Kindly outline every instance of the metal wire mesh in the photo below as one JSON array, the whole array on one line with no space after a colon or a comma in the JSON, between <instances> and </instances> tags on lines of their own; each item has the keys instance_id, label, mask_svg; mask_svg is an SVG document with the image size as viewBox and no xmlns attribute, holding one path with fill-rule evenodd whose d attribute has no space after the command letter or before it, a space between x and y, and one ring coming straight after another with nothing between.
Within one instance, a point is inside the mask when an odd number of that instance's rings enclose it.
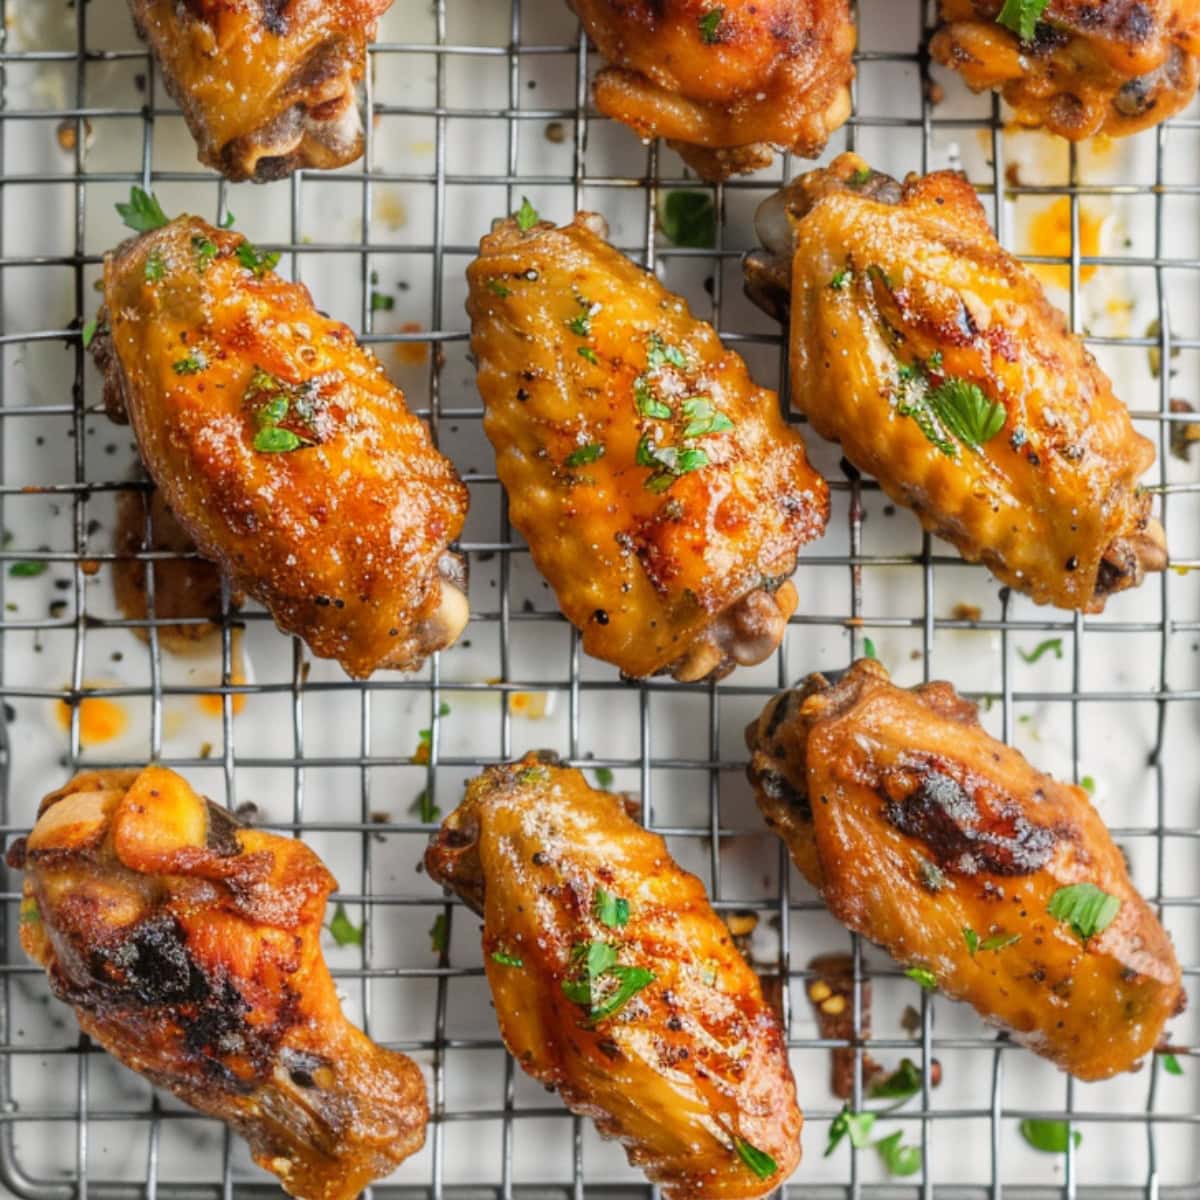
<instances>
[{"instance_id":1,"label":"metal wire mesh","mask_svg":"<svg viewBox=\"0 0 1200 1200\"><path fill-rule=\"evenodd\" d=\"M833 467L839 531L803 557L789 654L717 686L625 682L587 662L545 593L521 596L526 549L510 532L494 474L456 456L478 507L500 511L495 531L464 542L475 576L469 637L487 640L497 671L484 682L447 673L445 654L420 675L353 683L313 662L298 642L255 683L238 679L237 631L282 642L263 613L225 610L219 680L178 680L161 650L152 593L145 623L98 611L91 578L118 557L98 543L93 514L130 482L98 467L88 445L102 419L78 330L94 306L89 286L101 257L88 215L130 186L204 185L224 217L231 190L199 170L161 169L158 129L173 118L144 49L104 49L89 39L100 1L71 6L73 46L2 48L0 305L6 313L0 352L17 356L45 343L69 347L70 393L31 401L6 361L0 410L5 469L0 496L6 515L32 495L16 465L28 445L30 420L57 422L71 440L69 472L37 480L36 496L58 506L69 532L62 549L5 543L0 562L47 564L62 582L46 618L5 604L3 697L9 709L67 701L65 767L141 764L145 756L89 750L81 737L81 700L104 697L139 706L150 756L214 781L210 790L231 806L280 785L290 788L290 814L268 825L356 846L353 883L340 899L363 906L367 926L357 965L339 958L335 972L367 1029L428 1067L433 1125L417 1171L375 1191L468 1195L647 1193L649 1185L592 1154L589 1128L550 1098L529 1100L489 1021L471 919L459 905L390 881L397 845L406 870L429 823L380 811L413 754L378 711L415 700L429 729L425 802L452 808L461 778L532 743L547 742L576 764L610 769L642 796L645 819L689 854L720 911L751 911L778 930L778 950L764 972L779 974L798 1076L823 1078L829 1043L804 1024L805 923L822 909L789 871L784 849L762 838L731 794L743 764L736 724L811 661L816 644L843 661L871 636L912 652L920 677L954 673L945 635L983 634L996 651L974 687L1007 740L1037 705L1068 713L1069 768L1077 780L1092 705L1147 706L1155 715L1140 818L1114 832L1149 855L1147 891L1170 923L1200 908L1195 888L1167 883L1170 848L1182 846L1193 865L1200 812L1172 807L1171 788L1196 789L1169 760L1168 748L1194 738L1200 678L1185 648L1196 640L1195 595L1169 574L1146 583L1139 608L1096 619L1033 609L994 589L985 613L938 614L938 603L961 584L957 559L925 537L910 551L896 533L873 540L864 514L884 509L875 485ZM785 377L782 339L737 304L739 245L726 245L730 210L743 215L774 185L754 178L712 189L719 223L715 250L675 249L656 233L656 202L667 188L695 186L657 145L639 149L588 110L589 48L580 34L547 43L538 36L553 0L494 0L508 21L505 40L462 41L454 0L398 4L430 37L386 41L406 23L392 19L372 53L366 158L334 176L298 174L287 184L287 239L261 237L293 272L356 269L360 331L375 348L430 343L428 369L408 397L444 445L482 416L476 392L461 382L466 320L449 293L474 245L447 237L463 192L483 191L511 211L524 192L561 195L565 209L635 205L633 254L704 287L717 328L767 375ZM879 1176L868 1151L847 1152L813 1182L826 1127L839 1108L821 1086L809 1092L805 1162L787 1190L810 1195L1198 1195L1200 1096L1166 1104L1159 1062L1099 1103L1067 1080L1012 1096L1013 1048L924 994L915 1034L862 1036L863 989L869 980L912 1002L913 987L853 938L857 1066L853 1108L864 1107L862 1055L911 1055L922 1067L922 1093L894 1117L923 1150L922 1173L900 1182ZM1010 171L999 102L984 100L974 115L956 115L931 104L918 37L902 50L878 48L869 31L903 7L915 30L932 16L919 1L863 0L859 91L879 72L887 107L857 106L837 146L915 136L907 167L925 171L945 156L939 136L985 137L989 169L977 182L1006 244L1013 243L1009 199L1068 196L1071 241L1066 261L1072 321L1081 328L1081 276L1105 266L1148 273L1159 324L1144 334L1095 335L1092 346L1185 361L1200 341L1174 331L1168 296L1178 271L1192 294L1200 259L1167 206L1200 193L1192 136L1200 120L1180 117L1144 137L1154 143L1152 180L1098 183L1085 179L1073 148L1062 184L1024 183ZM57 1038L27 1038L20 1024L41 973L23 960L14 936L18 881L9 878L0 1004L0 1177L15 1195L208 1197L275 1187L241 1180L229 1135L187 1180L173 1174L177 1131L200 1119L143 1089L115 1104L95 1094L99 1054L66 1023ZM1139 1180L1088 1174L1088 1151L1073 1146L1042 1173L1013 1169L1016 1121L1069 1116L1094 1144L1131 1129L1143 1142ZM1173 372L1160 369L1156 392L1134 400L1135 417L1157 429L1159 491L1177 568L1200 566L1191 498L1200 484L1169 472ZM1153 246L1131 254L1086 253L1079 233L1083 203L1096 197L1150 199ZM429 271L427 323L417 330L381 328L373 276L397 263ZM18 196L70 193L70 245L49 253L10 218ZM217 698L220 738L211 755L171 753L170 704L199 695ZM376 192L387 186L427 194L429 238L379 239ZM33 802L16 777L25 747L20 724L4 723L2 825L10 837L27 830ZM94 647L143 628L146 684L93 682ZM433 142L429 170L379 160L376 128L390 120L426 122ZM310 237L305 213L321 189L337 186L360 214L358 240ZM90 127L104 121L141 128L140 164L99 169L87 159ZM21 320L26 288L57 271L69 273L75 321ZM1084 654L1106 657L1112 638L1140 646L1149 673L1133 683L1096 685ZM449 749L445 699L499 703L494 732ZM125 62L144 76L143 103L111 104L88 88L91 68ZM388 956L387 929L425 925L440 914L451 932L437 954ZM631 739L603 752L587 707L598 697L637 713ZM19 71L59 72L64 92L46 107L11 107L10 89ZM508 102L499 110L464 102L452 74L504 70ZM1018 638L1060 639L1064 676L1019 676ZM513 700L533 693L557 696L566 713L554 736L519 726ZM529 171L523 151L552 122L571 148L568 171ZM32 128L64 137L69 169L28 170L19 154ZM432 73L428 104L379 98L378 80L424 63ZM542 62L567 61L574 95L539 107L527 86ZM20 638L60 648L66 683L11 665ZM938 1102L932 1063L962 1055L974 1099ZM428 1021L420 1036L378 1034L398 996L419 997ZM455 1076L502 1071L498 1103L465 1105L454 1098ZM97 1151L137 1137L141 1162L135 1172L110 1172ZM283 741L268 751L237 710L262 702ZM467 1180L458 1159L489 1129L499 1152ZM1200 972L1194 925L1172 924L1189 982ZM761 889L731 883L730 861L748 857L770 877ZM464 141L498 153L502 167L482 169L451 154ZM703 804L700 820L684 820L661 798L675 787ZM905 602L881 605L873 578L903 572ZM337 778L342 802L332 808L312 802L322 772ZM535 650L541 638L566 645L566 672L555 671ZM464 1033L455 1013L472 999L487 1023ZM30 1066L56 1081L53 1094L30 1099ZM0 0L0 37L20 19L20 0ZM681 742L663 716L667 702L696 735ZM615 159L595 147L610 135L630 144ZM1192 169L1183 180L1171 172L1181 145ZM313 750L314 728L330 724L332 740ZM52 1148L30 1164L33 1133ZM974 1166L950 1172L949 1162L964 1149ZM529 1170L553 1145L557 1167Z\"/></svg>"}]
</instances>

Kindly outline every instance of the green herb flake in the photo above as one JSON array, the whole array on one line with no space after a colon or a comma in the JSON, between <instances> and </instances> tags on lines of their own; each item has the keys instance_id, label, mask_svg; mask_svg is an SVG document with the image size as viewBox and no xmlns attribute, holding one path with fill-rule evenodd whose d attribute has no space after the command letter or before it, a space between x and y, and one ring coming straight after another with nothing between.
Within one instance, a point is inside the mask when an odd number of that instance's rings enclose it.
<instances>
[{"instance_id":1,"label":"green herb flake","mask_svg":"<svg viewBox=\"0 0 1200 1200\"><path fill-rule=\"evenodd\" d=\"M600 788L607 790L610 789L614 781L614 775L612 769L605 767L598 767L593 770L596 781Z\"/></svg>"},{"instance_id":2,"label":"green herb flake","mask_svg":"<svg viewBox=\"0 0 1200 1200\"><path fill-rule=\"evenodd\" d=\"M395 306L395 299L390 295L373 290L370 294L370 307L372 312L385 311L392 311Z\"/></svg>"},{"instance_id":3,"label":"green herb flake","mask_svg":"<svg viewBox=\"0 0 1200 1200\"><path fill-rule=\"evenodd\" d=\"M290 430L274 426L267 426L257 431L253 441L254 450L264 453L284 453L293 451L302 447L304 443L300 437Z\"/></svg>"},{"instance_id":4,"label":"green herb flake","mask_svg":"<svg viewBox=\"0 0 1200 1200\"><path fill-rule=\"evenodd\" d=\"M921 1071L911 1059L904 1057L896 1071L872 1084L869 1095L873 1099L882 1099L905 1100L921 1091L922 1081Z\"/></svg>"},{"instance_id":5,"label":"green herb flake","mask_svg":"<svg viewBox=\"0 0 1200 1200\"><path fill-rule=\"evenodd\" d=\"M937 991L937 979L931 971L923 967L911 967L904 972L905 976L919 984L922 989L928 991Z\"/></svg>"},{"instance_id":6,"label":"green herb flake","mask_svg":"<svg viewBox=\"0 0 1200 1200\"><path fill-rule=\"evenodd\" d=\"M593 913L600 923L610 928L624 927L629 921L629 900L614 895L599 886L595 891L593 899Z\"/></svg>"},{"instance_id":7,"label":"green herb flake","mask_svg":"<svg viewBox=\"0 0 1200 1200\"><path fill-rule=\"evenodd\" d=\"M522 783L534 783L549 782L550 778L550 772L546 767L538 765L526 768L521 771L518 775L518 781Z\"/></svg>"},{"instance_id":8,"label":"green herb flake","mask_svg":"<svg viewBox=\"0 0 1200 1200\"><path fill-rule=\"evenodd\" d=\"M426 789L422 789L409 807L408 812L417 817L421 824L435 824L441 818L441 810L433 801Z\"/></svg>"},{"instance_id":9,"label":"green herb flake","mask_svg":"<svg viewBox=\"0 0 1200 1200\"><path fill-rule=\"evenodd\" d=\"M570 467L576 467L594 463L605 455L605 447L599 443L590 443L574 450L565 458L565 466Z\"/></svg>"},{"instance_id":10,"label":"green herb flake","mask_svg":"<svg viewBox=\"0 0 1200 1200\"><path fill-rule=\"evenodd\" d=\"M598 1008L594 1003L589 1019L594 1024L615 1014L639 992L651 984L656 978L653 972L643 967L617 965L610 969L609 974L617 980L618 986Z\"/></svg>"},{"instance_id":11,"label":"green herb flake","mask_svg":"<svg viewBox=\"0 0 1200 1200\"><path fill-rule=\"evenodd\" d=\"M534 209L527 197L523 196L521 206L514 215L518 227L522 232L526 232L533 228L539 222L540 218L538 211Z\"/></svg>"},{"instance_id":12,"label":"green herb flake","mask_svg":"<svg viewBox=\"0 0 1200 1200\"><path fill-rule=\"evenodd\" d=\"M596 353L591 347L585 346L581 346L577 348L577 353L587 361L594 365L598 365L598 359Z\"/></svg>"},{"instance_id":13,"label":"green herb flake","mask_svg":"<svg viewBox=\"0 0 1200 1200\"><path fill-rule=\"evenodd\" d=\"M839 291L844 290L847 286L853 274L848 267L843 267L834 272L829 285L832 290Z\"/></svg>"},{"instance_id":14,"label":"green herb flake","mask_svg":"<svg viewBox=\"0 0 1200 1200\"><path fill-rule=\"evenodd\" d=\"M848 185L856 189L862 188L871 180L873 173L869 167L858 168L847 180Z\"/></svg>"},{"instance_id":15,"label":"green herb flake","mask_svg":"<svg viewBox=\"0 0 1200 1200\"><path fill-rule=\"evenodd\" d=\"M1018 647L1018 655L1028 664L1033 664L1037 662L1048 652L1052 652L1055 658L1059 660L1063 659L1063 638L1052 638L1042 641L1031 652Z\"/></svg>"},{"instance_id":16,"label":"green herb flake","mask_svg":"<svg viewBox=\"0 0 1200 1200\"><path fill-rule=\"evenodd\" d=\"M19 925L35 925L41 923L41 915L39 906L37 901L31 897L22 900L19 909Z\"/></svg>"},{"instance_id":17,"label":"green herb flake","mask_svg":"<svg viewBox=\"0 0 1200 1200\"><path fill-rule=\"evenodd\" d=\"M85 323L82 328L82 344L84 349L89 348L95 337L98 327L98 320L95 318Z\"/></svg>"},{"instance_id":18,"label":"green herb flake","mask_svg":"<svg viewBox=\"0 0 1200 1200\"><path fill-rule=\"evenodd\" d=\"M1079 782L1079 786L1090 795L1094 795L1096 788L1096 783L1093 777L1089 775L1084 775Z\"/></svg>"},{"instance_id":19,"label":"green herb flake","mask_svg":"<svg viewBox=\"0 0 1200 1200\"><path fill-rule=\"evenodd\" d=\"M511 290L497 279L490 279L487 284L488 291L501 298L506 298L511 295Z\"/></svg>"},{"instance_id":20,"label":"green herb flake","mask_svg":"<svg viewBox=\"0 0 1200 1200\"><path fill-rule=\"evenodd\" d=\"M658 332L651 332L648 336L647 363L652 370L657 370L668 365L682 369L687 367L687 359L682 349L676 346L666 344Z\"/></svg>"},{"instance_id":21,"label":"green herb flake","mask_svg":"<svg viewBox=\"0 0 1200 1200\"><path fill-rule=\"evenodd\" d=\"M938 374L942 373L944 363L943 352L939 349L931 353L926 361L926 368L930 371Z\"/></svg>"},{"instance_id":22,"label":"green herb flake","mask_svg":"<svg viewBox=\"0 0 1200 1200\"><path fill-rule=\"evenodd\" d=\"M969 926L963 926L962 933L969 953L973 958L979 949L980 941L978 934Z\"/></svg>"},{"instance_id":23,"label":"green herb flake","mask_svg":"<svg viewBox=\"0 0 1200 1200\"><path fill-rule=\"evenodd\" d=\"M1001 431L1007 419L1007 412L1003 405L986 397L978 385L959 378L950 377L928 394L928 401L943 427L966 446L978 452L982 446Z\"/></svg>"},{"instance_id":24,"label":"green herb flake","mask_svg":"<svg viewBox=\"0 0 1200 1200\"><path fill-rule=\"evenodd\" d=\"M143 277L148 282L160 282L166 274L166 263L159 250L154 249L146 257L143 269Z\"/></svg>"},{"instance_id":25,"label":"green herb flake","mask_svg":"<svg viewBox=\"0 0 1200 1200\"><path fill-rule=\"evenodd\" d=\"M885 1168L890 1175L898 1177L910 1176L920 1171L922 1164L922 1152L919 1147L902 1144L902 1131L898 1131L874 1143L875 1148L881 1159Z\"/></svg>"},{"instance_id":26,"label":"green herb flake","mask_svg":"<svg viewBox=\"0 0 1200 1200\"><path fill-rule=\"evenodd\" d=\"M758 1149L739 1136L734 1135L733 1142L735 1151L744 1164L761 1180L769 1179L778 1172L778 1165L771 1155Z\"/></svg>"},{"instance_id":27,"label":"green herb flake","mask_svg":"<svg viewBox=\"0 0 1200 1200\"><path fill-rule=\"evenodd\" d=\"M197 271L202 275L218 254L218 246L207 237L203 235L192 235L191 244L196 257Z\"/></svg>"},{"instance_id":28,"label":"green herb flake","mask_svg":"<svg viewBox=\"0 0 1200 1200\"><path fill-rule=\"evenodd\" d=\"M1035 39L1037 26L1050 0L1006 0L995 21L1018 35L1023 42L1031 42Z\"/></svg>"},{"instance_id":29,"label":"green herb flake","mask_svg":"<svg viewBox=\"0 0 1200 1200\"><path fill-rule=\"evenodd\" d=\"M335 909L334 915L328 927L338 946L355 945L363 945L366 926L365 919L362 925L357 927L350 921L344 904L339 902Z\"/></svg>"},{"instance_id":30,"label":"green herb flake","mask_svg":"<svg viewBox=\"0 0 1200 1200\"><path fill-rule=\"evenodd\" d=\"M1083 942L1104 931L1115 919L1121 907L1121 899L1105 892L1094 884L1084 882L1057 889L1048 906L1049 914L1069 926Z\"/></svg>"},{"instance_id":31,"label":"green herb flake","mask_svg":"<svg viewBox=\"0 0 1200 1200\"><path fill-rule=\"evenodd\" d=\"M870 1137L877 1119L877 1113L866 1111L856 1114L846 1105L830 1125L829 1137L824 1156L829 1157L843 1140L847 1138L855 1149L865 1149L870 1143Z\"/></svg>"},{"instance_id":32,"label":"green herb flake","mask_svg":"<svg viewBox=\"0 0 1200 1200\"><path fill-rule=\"evenodd\" d=\"M48 568L48 563L44 561L17 561L10 564L8 570L8 576L15 578L30 578L39 576L45 573Z\"/></svg>"},{"instance_id":33,"label":"green herb flake","mask_svg":"<svg viewBox=\"0 0 1200 1200\"><path fill-rule=\"evenodd\" d=\"M1019 932L1011 934L997 934L982 940L979 945L980 950L986 952L998 952L1020 941L1022 936Z\"/></svg>"},{"instance_id":34,"label":"green herb flake","mask_svg":"<svg viewBox=\"0 0 1200 1200\"><path fill-rule=\"evenodd\" d=\"M710 398L699 396L683 400L680 410L689 420L683 431L684 438L692 438L725 432L734 429L734 423L725 413L713 407Z\"/></svg>"},{"instance_id":35,"label":"green herb flake","mask_svg":"<svg viewBox=\"0 0 1200 1200\"><path fill-rule=\"evenodd\" d=\"M1028 1144L1035 1149L1047 1153L1066 1153L1070 1141L1078 1148L1082 1140L1082 1134L1078 1131L1071 1132L1066 1121L1026 1119L1021 1121L1019 1128L1021 1135Z\"/></svg>"},{"instance_id":36,"label":"green herb flake","mask_svg":"<svg viewBox=\"0 0 1200 1200\"><path fill-rule=\"evenodd\" d=\"M671 418L673 414L672 408L656 396L647 376L643 375L634 381L634 397L636 407L640 415L652 419L666 420Z\"/></svg>"},{"instance_id":37,"label":"green herb flake","mask_svg":"<svg viewBox=\"0 0 1200 1200\"><path fill-rule=\"evenodd\" d=\"M445 912L437 915L429 931L430 942L432 952L440 954L448 948L448 922Z\"/></svg>"},{"instance_id":38,"label":"green herb flake","mask_svg":"<svg viewBox=\"0 0 1200 1200\"><path fill-rule=\"evenodd\" d=\"M492 952L490 956L491 960L499 965L514 968L523 968L524 964L521 958L498 949Z\"/></svg>"},{"instance_id":39,"label":"green herb flake","mask_svg":"<svg viewBox=\"0 0 1200 1200\"><path fill-rule=\"evenodd\" d=\"M118 202L115 207L124 224L135 232L145 233L162 227L170 223L153 192L149 193L136 185L131 189L129 202Z\"/></svg>"},{"instance_id":40,"label":"green herb flake","mask_svg":"<svg viewBox=\"0 0 1200 1200\"><path fill-rule=\"evenodd\" d=\"M722 5L706 11L699 19L698 24L701 41L707 45L717 44L720 40L720 26L725 14L725 9Z\"/></svg>"},{"instance_id":41,"label":"green herb flake","mask_svg":"<svg viewBox=\"0 0 1200 1200\"><path fill-rule=\"evenodd\" d=\"M569 1000L588 1009L588 1020L593 1025L615 1014L635 995L655 980L653 972L641 967L623 965L617 961L618 949L610 943L594 942L577 945L571 954L576 973L562 981L562 990Z\"/></svg>"},{"instance_id":42,"label":"green herb flake","mask_svg":"<svg viewBox=\"0 0 1200 1200\"><path fill-rule=\"evenodd\" d=\"M225 215L219 222L219 228L226 230L232 228L236 221L236 218L232 211L227 211Z\"/></svg>"},{"instance_id":43,"label":"green herb flake","mask_svg":"<svg viewBox=\"0 0 1200 1200\"><path fill-rule=\"evenodd\" d=\"M261 277L275 268L280 258L280 252L276 251L264 252L248 241L244 241L237 248L236 253L239 263L257 277Z\"/></svg>"},{"instance_id":44,"label":"green herb flake","mask_svg":"<svg viewBox=\"0 0 1200 1200\"><path fill-rule=\"evenodd\" d=\"M1158 1057L1165 1072L1173 1076L1182 1076L1184 1071L1175 1054L1171 1053L1160 1053Z\"/></svg>"},{"instance_id":45,"label":"green herb flake","mask_svg":"<svg viewBox=\"0 0 1200 1200\"><path fill-rule=\"evenodd\" d=\"M205 355L200 351L194 351L185 358L172 363L172 369L175 374L182 376L200 373L206 369L208 365Z\"/></svg>"},{"instance_id":46,"label":"green herb flake","mask_svg":"<svg viewBox=\"0 0 1200 1200\"><path fill-rule=\"evenodd\" d=\"M866 658L870 659L877 660L878 656L875 644L869 636L863 638L863 653Z\"/></svg>"},{"instance_id":47,"label":"green herb flake","mask_svg":"<svg viewBox=\"0 0 1200 1200\"><path fill-rule=\"evenodd\" d=\"M712 248L716 241L716 210L712 195L708 191L674 190L666 193L661 202L659 210L659 225L667 239L676 246L689 248L706 249Z\"/></svg>"}]
</instances>

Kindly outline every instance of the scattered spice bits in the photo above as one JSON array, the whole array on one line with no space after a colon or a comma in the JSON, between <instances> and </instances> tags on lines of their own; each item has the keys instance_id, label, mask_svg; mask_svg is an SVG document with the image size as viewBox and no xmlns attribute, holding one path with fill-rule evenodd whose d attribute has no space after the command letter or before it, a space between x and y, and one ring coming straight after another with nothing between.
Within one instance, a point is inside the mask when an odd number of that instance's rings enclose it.
<instances>
[{"instance_id":1,"label":"scattered spice bits","mask_svg":"<svg viewBox=\"0 0 1200 1200\"><path fill-rule=\"evenodd\" d=\"M1115 919L1121 907L1120 898L1107 893L1092 883L1080 883L1057 889L1048 906L1048 912L1059 921L1069 926L1083 942L1104 931Z\"/></svg>"},{"instance_id":2,"label":"scattered spice bits","mask_svg":"<svg viewBox=\"0 0 1200 1200\"><path fill-rule=\"evenodd\" d=\"M872 993L870 981L865 979L860 983L859 1027L856 1032L854 1018L854 974L852 957L847 954L820 955L809 962L808 969L813 975L806 988L806 993L813 1008L821 1039L849 1043L831 1050L830 1090L835 1097L846 1101L853 1094L855 1070L855 1045L871 1038L871 1013ZM864 1086L882 1072L884 1068L865 1050L861 1058Z\"/></svg>"}]
</instances>

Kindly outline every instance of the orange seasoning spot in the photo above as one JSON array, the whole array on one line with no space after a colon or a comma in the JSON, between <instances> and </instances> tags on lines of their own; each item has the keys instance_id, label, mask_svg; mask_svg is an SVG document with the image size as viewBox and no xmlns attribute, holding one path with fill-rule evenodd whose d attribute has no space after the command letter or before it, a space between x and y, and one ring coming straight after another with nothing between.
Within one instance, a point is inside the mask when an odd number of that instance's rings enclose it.
<instances>
[{"instance_id":1,"label":"orange seasoning spot","mask_svg":"<svg viewBox=\"0 0 1200 1200\"><path fill-rule=\"evenodd\" d=\"M548 709L548 695L545 691L533 692L518 691L511 693L509 700L510 712L515 716L519 716L531 719L539 719L545 717Z\"/></svg>"},{"instance_id":2,"label":"orange seasoning spot","mask_svg":"<svg viewBox=\"0 0 1200 1200\"><path fill-rule=\"evenodd\" d=\"M234 631L231 649L232 664L231 675L231 685L243 685L246 681L240 631ZM218 693L197 696L197 703L202 712L218 719L222 718L224 697ZM245 708L247 697L243 694L233 694L231 708L233 716L239 715ZM214 682L219 684L219 677Z\"/></svg>"},{"instance_id":3,"label":"orange seasoning spot","mask_svg":"<svg viewBox=\"0 0 1200 1200\"><path fill-rule=\"evenodd\" d=\"M114 740L124 732L128 724L128 716L124 708L114 700L102 697L86 697L79 704L79 731L80 743L84 746L93 746ZM70 730L73 705L60 699L55 706L55 717L63 731Z\"/></svg>"},{"instance_id":4,"label":"orange seasoning spot","mask_svg":"<svg viewBox=\"0 0 1200 1200\"><path fill-rule=\"evenodd\" d=\"M1069 258L1072 251L1070 197L1059 198L1033 216L1027 229L1028 253L1042 256ZM1104 218L1081 203L1079 213L1079 252L1081 256L1097 256L1100 252ZM1067 289L1070 285L1070 270L1068 265L1034 264L1031 270L1048 285ZM1088 282L1096 273L1095 266L1082 266L1079 277L1082 284Z\"/></svg>"},{"instance_id":5,"label":"orange seasoning spot","mask_svg":"<svg viewBox=\"0 0 1200 1200\"><path fill-rule=\"evenodd\" d=\"M427 362L429 353L429 343L425 341L408 341L396 343L396 356L402 364L410 366L420 366ZM412 321L406 321L399 326L399 333L414 333L421 332L423 328L420 322Z\"/></svg>"}]
</instances>

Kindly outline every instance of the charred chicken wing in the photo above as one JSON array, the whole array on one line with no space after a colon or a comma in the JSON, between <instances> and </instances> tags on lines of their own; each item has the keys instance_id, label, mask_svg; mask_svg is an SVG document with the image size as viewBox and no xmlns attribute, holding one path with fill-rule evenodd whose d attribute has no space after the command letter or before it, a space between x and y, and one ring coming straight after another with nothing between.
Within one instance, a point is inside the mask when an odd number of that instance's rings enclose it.
<instances>
[{"instance_id":1,"label":"charred chicken wing","mask_svg":"<svg viewBox=\"0 0 1200 1200\"><path fill-rule=\"evenodd\" d=\"M964 1000L1031 1049L1083 1080L1101 1079L1131 1068L1158 1043L1165 1022L1184 1007L1181 973L1169 937L1129 879L1125 862L1084 791L1038 772L1018 752L991 738L978 723L976 707L939 681L909 691L895 687L877 660L860 660L834 684L818 674L772 700L746 733L752 753L750 773L762 812L834 915L951 997Z\"/></svg>"},{"instance_id":2,"label":"charred chicken wing","mask_svg":"<svg viewBox=\"0 0 1200 1200\"><path fill-rule=\"evenodd\" d=\"M277 1175L288 1192L305 1200L351 1200L374 1179L387 1174L423 1144L428 1113L421 1071L409 1058L376 1045L344 1017L318 943L327 894L337 885L318 858L301 841L239 826L225 811L201 798L175 773L153 765L143 770L82 773L43 800L34 830L9 848L8 865L25 871L20 937L26 953L46 969L53 992L73 1008L81 1028L119 1061L202 1112L225 1121L248 1142L256 1162Z\"/></svg>"},{"instance_id":3,"label":"charred chicken wing","mask_svg":"<svg viewBox=\"0 0 1200 1200\"><path fill-rule=\"evenodd\" d=\"M235 181L280 179L299 167L333 168L356 160L363 151L363 128L357 88L365 73L367 44L374 36L377 19L393 0L144 0L129 0L136 27L149 44L172 96L179 104L198 146L200 160Z\"/></svg>"},{"instance_id":4,"label":"charred chicken wing","mask_svg":"<svg viewBox=\"0 0 1200 1200\"><path fill-rule=\"evenodd\" d=\"M643 138L663 137L704 179L720 180L770 165L774 148L816 158L830 136L850 115L856 33L847 0L733 0L717 6L705 0L570 0L590 37L611 65L597 74L593 98L599 111L632 127Z\"/></svg>"},{"instance_id":5,"label":"charred chicken wing","mask_svg":"<svg viewBox=\"0 0 1200 1200\"><path fill-rule=\"evenodd\" d=\"M875 477L890 498L913 509L927 529L953 543L966 560L984 562L999 579L1043 603L1098 613L1110 594L1139 584L1146 570L1162 570L1166 561L1163 529L1150 515L1151 498L1136 485L1155 457L1151 441L1136 433L1109 380L1030 272L999 247L972 187L957 173L943 172L898 182L870 170L857 155L841 155L830 168L805 175L763 205L757 223L768 253L751 255L746 262L748 292L767 311L782 316L790 301L792 398L820 434L838 441L855 467Z\"/></svg>"},{"instance_id":6,"label":"charred chicken wing","mask_svg":"<svg viewBox=\"0 0 1200 1200\"><path fill-rule=\"evenodd\" d=\"M1023 22L1010 0L941 0L941 25L930 44L933 59L959 72L973 90L999 89L1021 125L1043 127L1074 141L1100 134L1124 136L1161 122L1186 106L1195 94L1200 71L1200 0L1050 0L1049 4L1025 3Z\"/></svg>"},{"instance_id":7,"label":"charred chicken wing","mask_svg":"<svg viewBox=\"0 0 1200 1200\"><path fill-rule=\"evenodd\" d=\"M801 438L783 422L774 393L753 384L740 357L724 348L712 327L692 317L685 303L603 240L601 219L583 213L568 227L503 221L482 242L480 255L468 270L472 342L485 409L484 428L496 451L498 475L508 491L511 516L590 654L615 664L631 677L669 670L682 681L725 675L734 665L761 662L779 643L798 598L790 581L799 547L822 532L828 513L828 487L808 464Z\"/></svg>"},{"instance_id":8,"label":"charred chicken wing","mask_svg":"<svg viewBox=\"0 0 1200 1200\"><path fill-rule=\"evenodd\" d=\"M317 656L337 659L349 674L361 678L380 668L410 668L457 637L468 617L461 561L446 548L461 530L468 497L451 464L434 449L422 424L406 410L402 394L347 327L318 313L306 288L273 274L270 259L234 232L219 230L194 217L181 217L123 244L105 259L105 330L92 344L105 375L105 398L112 416L131 421L144 463L182 529L249 594L269 609L280 627L303 638Z\"/></svg>"},{"instance_id":9,"label":"charred chicken wing","mask_svg":"<svg viewBox=\"0 0 1200 1200\"><path fill-rule=\"evenodd\" d=\"M559 767L552 755L529 755L515 764L495 766L469 783L464 803L447 818L425 854L426 869L482 915L485 968L505 1044L518 1063L578 1113L592 1117L602 1133L623 1142L630 1161L673 1198L750 1198L770 1192L789 1176L799 1160L801 1119L781 1028L754 975L709 904L700 881L674 864L662 839L631 820L620 797L590 788L579 771Z\"/></svg>"}]
</instances>

